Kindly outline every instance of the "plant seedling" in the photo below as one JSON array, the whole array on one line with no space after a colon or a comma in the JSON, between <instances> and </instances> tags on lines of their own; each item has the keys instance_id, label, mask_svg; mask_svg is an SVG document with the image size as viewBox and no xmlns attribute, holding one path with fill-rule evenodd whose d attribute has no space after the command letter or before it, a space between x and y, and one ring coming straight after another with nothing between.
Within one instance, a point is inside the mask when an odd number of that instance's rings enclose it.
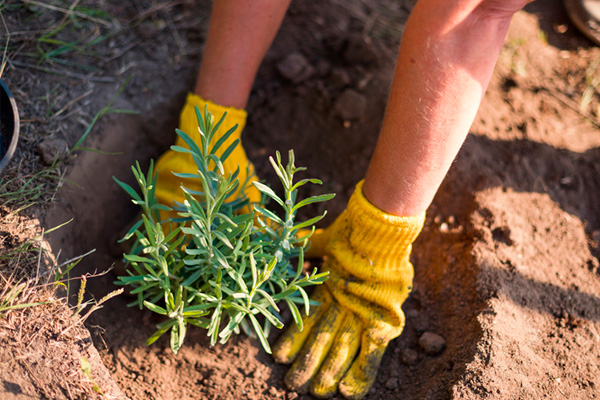
<instances>
[{"instance_id":1,"label":"plant seedling","mask_svg":"<svg viewBox=\"0 0 600 400\"><path fill-rule=\"evenodd\" d=\"M263 195L260 204L250 204L245 193L250 182L238 182L239 170L227 174L222 165L240 141L235 141L218 156L217 152L235 130L237 124L217 140L216 133L226 116L215 123L214 117L205 109L203 114L196 108L201 143L195 143L184 131L176 131L189 147L172 146L172 150L191 155L198 170L194 173L175 173L178 177L193 179L200 183L201 190L197 191L181 186L187 200L172 207L157 203L155 192L157 179L152 162L147 174L142 173L138 162L132 169L140 189L140 194L125 183L113 178L142 209L141 219L129 231L122 240L136 239L130 252L123 256L128 263L127 275L119 277L117 283L130 286L137 299L133 304L164 316L167 320L157 325L158 330L147 340L149 345L170 330L170 346L175 353L182 347L188 324L206 329L212 345L225 342L241 329L249 334L255 332L266 352L271 353L267 337L271 325L282 329L283 323L278 303L285 302L291 310L295 322L302 328L302 319L297 304L304 305L307 315L312 304L304 288L325 282L328 273L303 273L304 252L314 226L325 214L301 222L295 221L298 210L307 205L332 199L334 193L315 196L297 201L298 188L308 183L321 184L319 179L304 179L294 182L294 174L305 169L295 166L294 153L290 150L288 163L284 167L279 152L270 161L283 186L283 199L268 186L258 182L251 182ZM266 206L270 199L280 208L282 217ZM265 318L264 324L259 323L259 315Z\"/></svg>"}]
</instances>

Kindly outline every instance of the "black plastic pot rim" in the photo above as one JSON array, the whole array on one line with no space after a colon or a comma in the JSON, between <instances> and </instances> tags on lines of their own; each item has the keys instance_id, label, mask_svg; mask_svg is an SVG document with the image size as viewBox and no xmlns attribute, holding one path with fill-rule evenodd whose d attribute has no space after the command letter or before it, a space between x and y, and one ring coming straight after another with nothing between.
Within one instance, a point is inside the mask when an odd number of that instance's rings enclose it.
<instances>
[{"instance_id":1,"label":"black plastic pot rim","mask_svg":"<svg viewBox=\"0 0 600 400\"><path fill-rule=\"evenodd\" d=\"M16 103L10 91L2 79L0 79L0 91L1 89L0 97L2 100L0 106L0 111L2 114L0 117L4 121L12 121L12 132L9 132L10 127L0 133L3 136L8 136L8 145L4 154L0 154L1 157L0 162L0 172L7 165L15 152L18 140L20 124L18 111ZM8 104L6 103L5 99L8 99Z\"/></svg>"}]
</instances>

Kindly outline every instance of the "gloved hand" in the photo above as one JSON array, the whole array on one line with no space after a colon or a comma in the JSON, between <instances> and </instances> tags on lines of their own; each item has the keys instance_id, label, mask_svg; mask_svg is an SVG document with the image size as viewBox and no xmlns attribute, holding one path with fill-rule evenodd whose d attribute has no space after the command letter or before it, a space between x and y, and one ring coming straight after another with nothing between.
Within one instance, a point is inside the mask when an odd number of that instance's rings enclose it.
<instances>
[{"instance_id":1,"label":"gloved hand","mask_svg":"<svg viewBox=\"0 0 600 400\"><path fill-rule=\"evenodd\" d=\"M303 393L309 390L316 396L325 398L334 395L337 389L347 398L359 399L365 396L374 382L381 360L389 341L399 336L403 330L405 319L401 307L412 287L413 269L409 260L411 245L421 231L424 221L424 213L418 216L402 217L387 214L369 203L362 193L362 182L359 182L345 210L332 225L312 238L307 256L325 256L324 270L331 271L328 280L314 292L313 300L322 303L304 319L304 328L301 332L296 325L289 328L275 344L273 354L276 361L282 363L293 363L285 378L286 385L291 389Z\"/></svg>"},{"instance_id":2,"label":"gloved hand","mask_svg":"<svg viewBox=\"0 0 600 400\"><path fill-rule=\"evenodd\" d=\"M196 173L197 169L195 162L190 154L169 150L161 156L156 165L158 176L155 194L159 203L172 206L175 201L182 203L186 199L181 188L182 183L186 188L194 190L202 190L199 180L180 178L176 176L171 172L186 173ZM189 93L180 116L180 129L192 138L195 142L200 143L200 137L195 109L196 105L202 114L206 105L208 105L208 111L214 115L215 121L219 120L226 111L227 115L217 134L213 139L211 146L226 132L237 123L238 125L236 130L219 149L217 155L221 155L234 140L241 138L241 133L245 125L247 114L245 110L222 106L203 99L197 95ZM234 195L239 194L245 181L249 175L251 181L257 180L253 164L249 161L241 144L239 144L223 164L226 173L234 173L239 166L239 173L238 177L240 185ZM245 191L251 203L260 201L260 192L249 181ZM175 145L188 148L186 143L178 136ZM178 216L174 213L173 217Z\"/></svg>"}]
</instances>

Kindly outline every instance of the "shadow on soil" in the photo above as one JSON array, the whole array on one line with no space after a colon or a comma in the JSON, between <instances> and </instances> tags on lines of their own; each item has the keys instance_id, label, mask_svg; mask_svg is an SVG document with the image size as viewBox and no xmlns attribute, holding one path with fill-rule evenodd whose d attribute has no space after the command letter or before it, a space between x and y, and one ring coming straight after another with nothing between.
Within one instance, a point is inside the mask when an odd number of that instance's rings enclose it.
<instances>
[{"instance_id":1,"label":"shadow on soil","mask_svg":"<svg viewBox=\"0 0 600 400\"><path fill-rule=\"evenodd\" d=\"M600 229L600 203L597 199L597 195L600 191L600 166L597 161L600 157L600 148L594 148L582 153L556 148L549 145L528 140L497 141L486 137L470 135L459 154L457 166L465 176L473 191L496 187L510 188L517 192L538 193L546 193L566 212L576 216L585 223L588 233ZM597 249L591 249L598 257Z\"/></svg>"}]
</instances>

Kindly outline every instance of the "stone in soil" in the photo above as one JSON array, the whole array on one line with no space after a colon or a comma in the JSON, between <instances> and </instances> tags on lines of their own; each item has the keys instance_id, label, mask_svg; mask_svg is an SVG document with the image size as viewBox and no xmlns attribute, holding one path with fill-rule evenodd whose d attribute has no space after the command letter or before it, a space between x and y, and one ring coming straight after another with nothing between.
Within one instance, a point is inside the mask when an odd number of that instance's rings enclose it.
<instances>
[{"instance_id":1,"label":"stone in soil","mask_svg":"<svg viewBox=\"0 0 600 400\"><path fill-rule=\"evenodd\" d=\"M344 88L351 84L351 79L348 73L345 69L341 68L334 68L331 72L329 80L333 87L337 89Z\"/></svg>"},{"instance_id":2,"label":"stone in soil","mask_svg":"<svg viewBox=\"0 0 600 400\"><path fill-rule=\"evenodd\" d=\"M51 165L55 160L61 160L65 158L69 152L68 143L64 139L57 137L52 137L52 136L43 140L36 148L37 152L41 155L42 159L47 165Z\"/></svg>"},{"instance_id":3,"label":"stone in soil","mask_svg":"<svg viewBox=\"0 0 600 400\"><path fill-rule=\"evenodd\" d=\"M361 37L353 37L348 40L346 48L343 55L345 61L349 64L376 64L379 59L379 53L372 43L368 43Z\"/></svg>"},{"instance_id":4,"label":"stone in soil","mask_svg":"<svg viewBox=\"0 0 600 400\"><path fill-rule=\"evenodd\" d=\"M401 362L408 366L412 366L416 364L418 361L418 352L413 349L408 348L404 348L400 354Z\"/></svg>"},{"instance_id":5,"label":"stone in soil","mask_svg":"<svg viewBox=\"0 0 600 400\"><path fill-rule=\"evenodd\" d=\"M446 345L445 339L441 336L432 332L424 332L419 339L419 344L423 350L427 355L434 356L440 354L444 349Z\"/></svg>"},{"instance_id":6,"label":"stone in soil","mask_svg":"<svg viewBox=\"0 0 600 400\"><path fill-rule=\"evenodd\" d=\"M298 83L310 77L314 74L315 70L306 58L301 53L292 53L277 64L277 70L283 77L295 83Z\"/></svg>"},{"instance_id":7,"label":"stone in soil","mask_svg":"<svg viewBox=\"0 0 600 400\"><path fill-rule=\"evenodd\" d=\"M364 116L366 110L367 102L364 96L357 92L351 89L346 89L335 102L334 107L336 114L345 120L357 120Z\"/></svg>"}]
</instances>

